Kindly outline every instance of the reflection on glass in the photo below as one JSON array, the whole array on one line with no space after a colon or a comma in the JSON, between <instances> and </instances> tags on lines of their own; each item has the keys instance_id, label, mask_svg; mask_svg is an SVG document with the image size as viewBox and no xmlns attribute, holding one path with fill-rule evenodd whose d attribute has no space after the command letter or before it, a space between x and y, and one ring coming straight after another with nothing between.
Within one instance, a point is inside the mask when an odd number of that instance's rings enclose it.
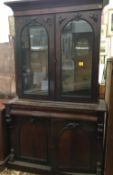
<instances>
[{"instance_id":1,"label":"reflection on glass","mask_svg":"<svg viewBox=\"0 0 113 175\"><path fill-rule=\"evenodd\" d=\"M22 52L22 57L23 67L22 71L23 83L24 94L31 94L44 95L48 95L48 37L47 33L45 29L42 25L38 24L34 26L28 26L23 30L21 39L22 43L21 42Z\"/></svg>"},{"instance_id":2,"label":"reflection on glass","mask_svg":"<svg viewBox=\"0 0 113 175\"><path fill-rule=\"evenodd\" d=\"M62 50L61 54L62 58L62 94L68 96L86 97L90 97L91 93L91 85L92 65L92 51L93 45L92 47L93 39L93 34L91 26L86 21L82 20L77 21L73 20L68 23L67 24L64 28L62 32L61 39L61 46Z\"/></svg>"}]
</instances>

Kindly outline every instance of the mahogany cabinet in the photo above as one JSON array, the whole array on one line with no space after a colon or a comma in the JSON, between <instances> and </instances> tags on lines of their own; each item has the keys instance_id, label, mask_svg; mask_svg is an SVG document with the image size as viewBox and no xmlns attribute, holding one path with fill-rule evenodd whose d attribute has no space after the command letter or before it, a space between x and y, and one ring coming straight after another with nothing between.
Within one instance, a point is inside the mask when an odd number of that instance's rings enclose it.
<instances>
[{"instance_id":1,"label":"mahogany cabinet","mask_svg":"<svg viewBox=\"0 0 113 175\"><path fill-rule=\"evenodd\" d=\"M17 98L6 104L6 119L8 130L10 152L9 159L7 164L9 167L25 169L29 171L34 171L41 174L64 175L68 174L70 175L78 173L102 175L104 167L104 155L106 116L106 106L104 101L99 100L98 72L99 56L101 13L102 9L108 2L104 0L83 0L69 0L31 0L27 1L17 1L7 2L6 4L13 9L15 21L15 36L14 40L15 44L16 87L18 99Z\"/></svg>"}]
</instances>

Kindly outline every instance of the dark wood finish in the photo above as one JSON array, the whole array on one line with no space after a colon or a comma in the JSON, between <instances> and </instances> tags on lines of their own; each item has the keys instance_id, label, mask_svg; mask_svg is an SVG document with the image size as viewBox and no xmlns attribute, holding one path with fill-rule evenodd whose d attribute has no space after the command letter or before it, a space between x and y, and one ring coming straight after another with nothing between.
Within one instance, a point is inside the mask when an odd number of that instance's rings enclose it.
<instances>
[{"instance_id":1,"label":"dark wood finish","mask_svg":"<svg viewBox=\"0 0 113 175\"><path fill-rule=\"evenodd\" d=\"M10 156L7 165L11 168L17 168L42 174L61 175L66 174L70 175L78 173L94 173L97 175L103 175L104 157L104 146L105 141L104 136L106 123L105 122L106 106L104 100L99 100L98 77L99 50L100 28L100 21L102 9L107 2L100 0L75 0L53 0L32 0L27 1L10 2L5 3L12 8L14 12L15 18L16 37L15 38L16 77L17 85L17 95L20 97L14 99L6 104L6 120L8 129ZM80 98L76 97L64 97L61 93L61 69L62 65L61 60L61 33L65 25L71 20L85 20L90 25L93 32L93 52L92 66L91 83L91 95L89 98L85 96ZM38 23L45 27L48 34L49 46L48 60L49 70L49 95L29 95L24 93L22 81L22 68L24 56L22 58L21 35L24 28L30 24L36 25L34 23Z\"/></svg>"},{"instance_id":2,"label":"dark wood finish","mask_svg":"<svg viewBox=\"0 0 113 175\"><path fill-rule=\"evenodd\" d=\"M31 22L34 26L36 22L44 26L47 31L47 32L49 36L49 51L48 55L49 59L48 58L49 74L49 96L39 96L38 94L38 98L44 99L48 99L48 98L52 100L54 98L55 94L55 81L54 83L55 75L55 63L54 59L55 55L54 54L55 50L54 45L54 24L53 26L54 20L54 15L43 15L41 16L36 16L20 18L16 17L15 20L15 25L17 30L16 31L16 48L19 48L17 49L16 50L16 70L16 84L17 94L21 97L27 98L31 98L31 95L27 95L23 93L22 80L22 76L23 72L22 67L24 57L22 57L21 46L21 32L24 28L26 26L30 24ZM32 95L32 98L36 99L37 97L36 93L35 95Z\"/></svg>"},{"instance_id":3,"label":"dark wood finish","mask_svg":"<svg viewBox=\"0 0 113 175\"><path fill-rule=\"evenodd\" d=\"M104 101L105 100L99 100L99 102L97 103L80 103L64 102L50 101L34 100L28 99L30 100L24 99L20 99L16 98L9 102L11 103L8 104L12 104L12 108L14 107L16 109L23 109L25 110L29 105L29 110L34 110L34 111L38 109L39 110L43 111L44 108L47 111L57 111L64 112L62 111L69 112L75 112L73 113L77 112L79 113L82 112L86 113L95 112L93 113L100 112L105 112L106 110L106 105Z\"/></svg>"},{"instance_id":4,"label":"dark wood finish","mask_svg":"<svg viewBox=\"0 0 113 175\"><path fill-rule=\"evenodd\" d=\"M98 101L99 94L98 77L99 50L100 30L100 26L101 12L104 5L102 0L97 1L91 0L93 1L85 0L84 2L80 1L72 1L74 0L69 1L65 0L57 1L50 0L42 1L37 1L33 0L26 3L26 1L12 2L7 2L6 4L11 7L14 11L15 15L16 41L16 54L15 52L16 58L16 67L17 93L20 98L33 98L55 100L71 101L75 101L82 102L80 101L89 102L94 102ZM87 21L91 25L94 37L93 38L93 55L91 69L92 67L91 84L91 97L84 97L63 97L61 94L61 37L61 32L64 27L66 23L73 19L77 20L81 19ZM27 95L23 93L22 74L23 70L22 69L23 60L22 56L21 45L21 36L23 29L31 24L37 23L36 22L44 26L47 31L48 35L49 43L49 51L48 55L49 59L48 61L49 71L49 96L31 95ZM58 21L62 18L62 22Z\"/></svg>"},{"instance_id":5,"label":"dark wood finish","mask_svg":"<svg viewBox=\"0 0 113 175\"><path fill-rule=\"evenodd\" d=\"M6 161L7 161L9 153L8 150L8 140L6 139L8 139L6 126L5 119L5 106L2 104L0 104L0 169L3 169L5 166Z\"/></svg>"},{"instance_id":6,"label":"dark wood finish","mask_svg":"<svg viewBox=\"0 0 113 175\"><path fill-rule=\"evenodd\" d=\"M108 114L107 131L106 145L105 158L105 175L112 175L113 173L113 165L112 167L113 159L113 150L112 152L113 146L113 139L112 135L113 131L113 59L109 59L107 63L106 80L106 90L105 95L106 101L108 108Z\"/></svg>"},{"instance_id":7,"label":"dark wood finish","mask_svg":"<svg viewBox=\"0 0 113 175\"><path fill-rule=\"evenodd\" d=\"M57 33L56 42L56 50L57 66L57 70L56 87L57 91L56 92L58 101L63 99L63 101L68 100L72 101L72 99L76 98L76 101L91 101L91 98L93 101L97 101L99 93L98 94L99 89L98 84L98 78L97 80L98 75L98 71L99 53L99 43L100 19L100 15L101 17L100 11L92 11L94 10L90 11L73 13L60 13L56 15L56 29ZM74 20L79 20L81 19L88 22L91 26L94 33L93 34L93 50L92 67L92 80L91 95L93 95L89 98L85 98L88 100L86 100L82 98L80 100L80 96L77 100L77 97L65 97L61 96L61 81L62 83L61 74L61 65L62 67L61 58L61 34L64 27L69 21ZM93 16L96 16L96 19L94 20ZM95 42L96 41L98 42Z\"/></svg>"},{"instance_id":8,"label":"dark wood finish","mask_svg":"<svg viewBox=\"0 0 113 175\"><path fill-rule=\"evenodd\" d=\"M17 167L22 169L26 167L28 171L32 169L38 172L42 171L42 175L45 171L46 173L59 174L65 172L72 173L70 172L92 173L101 172L102 174L104 143L103 137L104 127L104 114L106 110L105 105L101 100L99 104L86 104L88 107L85 111L85 104L83 109L82 103L81 106L81 111L76 108L70 108L71 103L65 102L69 105L66 111L66 104L64 109L61 107L65 104L62 102L60 103L56 102L56 111L54 108L55 104L51 105L50 106L51 102L41 102L35 101L31 103L23 100L15 100L8 104L6 108L6 121L8 122L10 137L10 155L8 163L8 166L13 168ZM43 105L42 109L39 107ZM68 108L70 111L67 113ZM28 164L30 166L28 169ZM79 106L80 109L80 103ZM23 163L26 162L26 164Z\"/></svg>"},{"instance_id":9,"label":"dark wood finish","mask_svg":"<svg viewBox=\"0 0 113 175\"><path fill-rule=\"evenodd\" d=\"M95 123L88 122L84 122L73 120L61 120L56 119L54 122L53 129L55 134L54 135L54 139L56 151L56 168L63 171L70 171L68 170L79 172L95 172L96 166L96 141L96 127Z\"/></svg>"},{"instance_id":10,"label":"dark wood finish","mask_svg":"<svg viewBox=\"0 0 113 175\"><path fill-rule=\"evenodd\" d=\"M44 7L45 8L50 8L50 9L54 7L56 7L60 8L64 6L72 6L74 5L80 7L78 6L83 6L88 5L86 10L90 9L88 7L95 7L95 9L100 8L102 8L105 4L103 0L99 0L99 1L97 0L93 1L95 0L89 1L91 0L83 0L85 1L79 0L80 1L76 0L77 1L69 0L71 1L65 0L56 0L58 1L54 0L55 1L51 0L40 0L38 1L34 0L30 0L28 1L22 1L18 2L20 1L7 2L6 4L12 8L13 10L18 12L19 11L23 11L40 9ZM106 5L108 2L108 0L106 0ZM26 3L27 2L27 5Z\"/></svg>"},{"instance_id":11,"label":"dark wood finish","mask_svg":"<svg viewBox=\"0 0 113 175\"><path fill-rule=\"evenodd\" d=\"M48 163L49 161L49 156L48 158L49 152L49 137L50 133L49 129L50 127L47 119L36 118L31 116L32 117L27 117L20 115L22 116L13 116L12 122L13 122L11 126L12 126L11 139L12 145L11 152L13 149L13 151L15 155L14 159L24 160L28 159L29 160L35 161L37 160L40 162ZM12 156L10 159L12 160ZM17 136L18 134L18 138Z\"/></svg>"}]
</instances>

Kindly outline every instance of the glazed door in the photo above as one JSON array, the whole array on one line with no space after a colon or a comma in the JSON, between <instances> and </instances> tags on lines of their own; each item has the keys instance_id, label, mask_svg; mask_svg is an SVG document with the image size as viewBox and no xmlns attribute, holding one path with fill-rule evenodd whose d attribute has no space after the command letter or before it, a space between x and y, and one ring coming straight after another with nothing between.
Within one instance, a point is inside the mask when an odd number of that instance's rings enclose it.
<instances>
[{"instance_id":1,"label":"glazed door","mask_svg":"<svg viewBox=\"0 0 113 175\"><path fill-rule=\"evenodd\" d=\"M97 100L98 94L98 69L99 47L99 37L98 35L100 28L98 20L100 15L98 11L93 12L70 13L60 14L42 15L30 17L16 18L17 38L17 48L16 53L17 59L16 63L17 79L17 89L19 96L23 97L43 99L51 99L72 101L75 100L93 100L93 101Z\"/></svg>"},{"instance_id":2,"label":"glazed door","mask_svg":"<svg viewBox=\"0 0 113 175\"><path fill-rule=\"evenodd\" d=\"M16 52L17 60L16 64L17 78L17 89L20 96L25 97L32 98L51 99L54 97L54 88L55 71L54 50L54 15L40 15L38 16L28 17L18 18L16 19L17 37L17 45L18 50Z\"/></svg>"},{"instance_id":3,"label":"glazed door","mask_svg":"<svg viewBox=\"0 0 113 175\"><path fill-rule=\"evenodd\" d=\"M98 40L96 31L99 31L99 27L96 20L100 20L98 18L98 12L96 12L97 14L94 20L95 11L94 13L86 12L79 13L75 12L77 13L58 14L56 18L56 29L57 33L56 42L56 56L58 64L57 65L57 83L56 83L58 91L57 92L57 98L60 99L66 99L71 100L78 99L85 99L89 100L93 99L93 100L97 98L97 93L98 75L97 77L98 69L98 50L96 50L95 41L96 40Z\"/></svg>"}]
</instances>

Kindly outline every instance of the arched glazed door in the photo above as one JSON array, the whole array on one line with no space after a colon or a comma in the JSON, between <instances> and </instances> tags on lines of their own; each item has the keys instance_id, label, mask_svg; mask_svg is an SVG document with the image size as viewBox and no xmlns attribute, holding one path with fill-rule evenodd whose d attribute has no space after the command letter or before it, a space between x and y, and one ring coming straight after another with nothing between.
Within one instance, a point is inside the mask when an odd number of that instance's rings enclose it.
<instances>
[{"instance_id":1,"label":"arched glazed door","mask_svg":"<svg viewBox=\"0 0 113 175\"><path fill-rule=\"evenodd\" d=\"M57 35L56 42L57 56L56 56L58 61L57 68L58 77L57 80L57 87L58 91L57 98L60 99L66 99L71 100L78 99L89 99L96 98L97 94L97 84L98 78L97 76L95 80L94 70L98 71L98 66L97 62L98 58L96 54L95 40L96 32L96 23L95 21L91 19L90 15L84 12L85 13L80 13L58 14L57 17L56 23L57 29Z\"/></svg>"},{"instance_id":2,"label":"arched glazed door","mask_svg":"<svg viewBox=\"0 0 113 175\"><path fill-rule=\"evenodd\" d=\"M18 81L17 82L17 90L19 91L19 95L23 97L34 98L48 99L52 99L54 96L54 78L55 72L54 74L55 68L55 63L53 59L54 57L54 15L40 15L42 16L26 17L25 16L24 21L22 21L22 25L18 27L17 36L17 42L19 50L19 51L17 55L18 59L17 58L18 63L17 68L17 73L18 71L17 77ZM21 79L19 78L20 76L21 74ZM52 74L50 73L53 72Z\"/></svg>"},{"instance_id":3,"label":"arched glazed door","mask_svg":"<svg viewBox=\"0 0 113 175\"><path fill-rule=\"evenodd\" d=\"M22 80L23 92L26 94L41 95L45 95L47 96L49 94L48 89L49 89L48 86L49 85L48 80L49 76L48 78L48 35L46 29L41 24L37 23L33 24L35 25L29 25L22 30L21 40L22 58L23 56L22 63L22 71L23 71L22 76Z\"/></svg>"}]
</instances>

